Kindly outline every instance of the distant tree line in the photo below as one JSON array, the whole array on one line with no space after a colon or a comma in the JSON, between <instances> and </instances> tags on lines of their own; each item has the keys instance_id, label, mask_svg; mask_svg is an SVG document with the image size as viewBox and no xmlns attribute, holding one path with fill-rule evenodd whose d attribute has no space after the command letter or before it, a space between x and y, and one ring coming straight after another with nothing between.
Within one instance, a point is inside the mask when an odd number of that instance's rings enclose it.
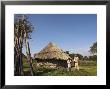
<instances>
[{"instance_id":1,"label":"distant tree line","mask_svg":"<svg viewBox=\"0 0 110 89\"><path fill-rule=\"evenodd\" d=\"M89 51L91 55L92 56L84 56L78 53L77 54L73 53L71 53L68 51L66 51L67 55L68 53L69 55L73 60L74 58L74 56L77 55L78 56L80 60L88 60L92 61L90 60L96 61L97 59L97 42L95 42L91 45L93 46L90 46L90 50Z\"/></svg>"}]
</instances>

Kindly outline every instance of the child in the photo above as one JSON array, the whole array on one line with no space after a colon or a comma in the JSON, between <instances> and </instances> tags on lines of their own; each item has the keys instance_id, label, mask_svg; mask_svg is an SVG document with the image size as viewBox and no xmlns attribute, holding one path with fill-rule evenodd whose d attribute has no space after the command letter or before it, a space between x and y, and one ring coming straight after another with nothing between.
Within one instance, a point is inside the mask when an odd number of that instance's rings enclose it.
<instances>
[{"instance_id":1,"label":"child","mask_svg":"<svg viewBox=\"0 0 110 89\"><path fill-rule=\"evenodd\" d=\"M71 69L71 62L72 62L69 58L67 61L67 67L68 65L67 71L70 71Z\"/></svg>"}]
</instances>

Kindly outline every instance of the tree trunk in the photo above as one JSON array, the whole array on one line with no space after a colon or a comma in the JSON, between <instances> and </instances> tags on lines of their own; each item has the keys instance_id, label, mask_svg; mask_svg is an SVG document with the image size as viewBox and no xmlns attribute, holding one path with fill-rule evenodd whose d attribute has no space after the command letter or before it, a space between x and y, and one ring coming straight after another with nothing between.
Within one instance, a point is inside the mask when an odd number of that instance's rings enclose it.
<instances>
[{"instance_id":1,"label":"tree trunk","mask_svg":"<svg viewBox=\"0 0 110 89\"><path fill-rule=\"evenodd\" d=\"M19 75L24 75L23 71L23 67L22 56L22 45L23 43L22 38L18 37L15 37L15 41L14 45L15 43L14 52L14 63L15 67L14 72L15 70L15 75L21 76Z\"/></svg>"},{"instance_id":2,"label":"tree trunk","mask_svg":"<svg viewBox=\"0 0 110 89\"><path fill-rule=\"evenodd\" d=\"M23 70L23 61L22 54L23 56L22 51L22 47L23 43L22 38L19 38L20 44L20 48L19 55L20 67L19 65L20 69L20 75L24 75Z\"/></svg>"},{"instance_id":3,"label":"tree trunk","mask_svg":"<svg viewBox=\"0 0 110 89\"><path fill-rule=\"evenodd\" d=\"M14 48L14 70L15 76L19 75L19 67L18 60L18 56L16 48Z\"/></svg>"},{"instance_id":4,"label":"tree trunk","mask_svg":"<svg viewBox=\"0 0 110 89\"><path fill-rule=\"evenodd\" d=\"M33 71L32 62L30 51L29 42L28 44L26 37L25 39L25 44L26 48L27 60L30 67L30 72L32 76L34 75Z\"/></svg>"}]
</instances>

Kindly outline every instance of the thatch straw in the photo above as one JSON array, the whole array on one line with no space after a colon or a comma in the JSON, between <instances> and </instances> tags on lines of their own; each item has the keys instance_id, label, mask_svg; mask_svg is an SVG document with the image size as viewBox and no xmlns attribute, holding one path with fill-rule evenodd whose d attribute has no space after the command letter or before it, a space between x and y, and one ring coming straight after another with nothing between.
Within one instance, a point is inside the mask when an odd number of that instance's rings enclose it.
<instances>
[{"instance_id":1,"label":"thatch straw","mask_svg":"<svg viewBox=\"0 0 110 89\"><path fill-rule=\"evenodd\" d=\"M43 48L39 53L35 54L35 58L44 59L51 59L55 58L56 59L67 60L68 58L72 58L70 56L61 49L56 45L50 42L45 48L44 46L44 50Z\"/></svg>"}]
</instances>

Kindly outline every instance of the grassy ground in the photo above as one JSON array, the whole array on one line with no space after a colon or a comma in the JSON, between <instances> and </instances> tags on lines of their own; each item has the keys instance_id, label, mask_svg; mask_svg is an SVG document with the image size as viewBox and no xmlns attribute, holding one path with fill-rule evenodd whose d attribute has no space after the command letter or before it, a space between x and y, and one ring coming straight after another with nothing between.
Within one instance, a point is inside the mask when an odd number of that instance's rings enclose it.
<instances>
[{"instance_id":1,"label":"grassy ground","mask_svg":"<svg viewBox=\"0 0 110 89\"><path fill-rule=\"evenodd\" d=\"M74 69L74 66L71 70L71 71L68 72L66 68L61 67L52 69L52 68L38 67L36 67L36 63L37 63L35 59L33 62L34 67L33 65L34 73L34 75L37 76L96 76L97 74L97 65L96 61L80 61L80 70L79 71ZM30 75L29 72L29 67L25 59L23 63L24 67L24 72L26 76Z\"/></svg>"}]
</instances>

